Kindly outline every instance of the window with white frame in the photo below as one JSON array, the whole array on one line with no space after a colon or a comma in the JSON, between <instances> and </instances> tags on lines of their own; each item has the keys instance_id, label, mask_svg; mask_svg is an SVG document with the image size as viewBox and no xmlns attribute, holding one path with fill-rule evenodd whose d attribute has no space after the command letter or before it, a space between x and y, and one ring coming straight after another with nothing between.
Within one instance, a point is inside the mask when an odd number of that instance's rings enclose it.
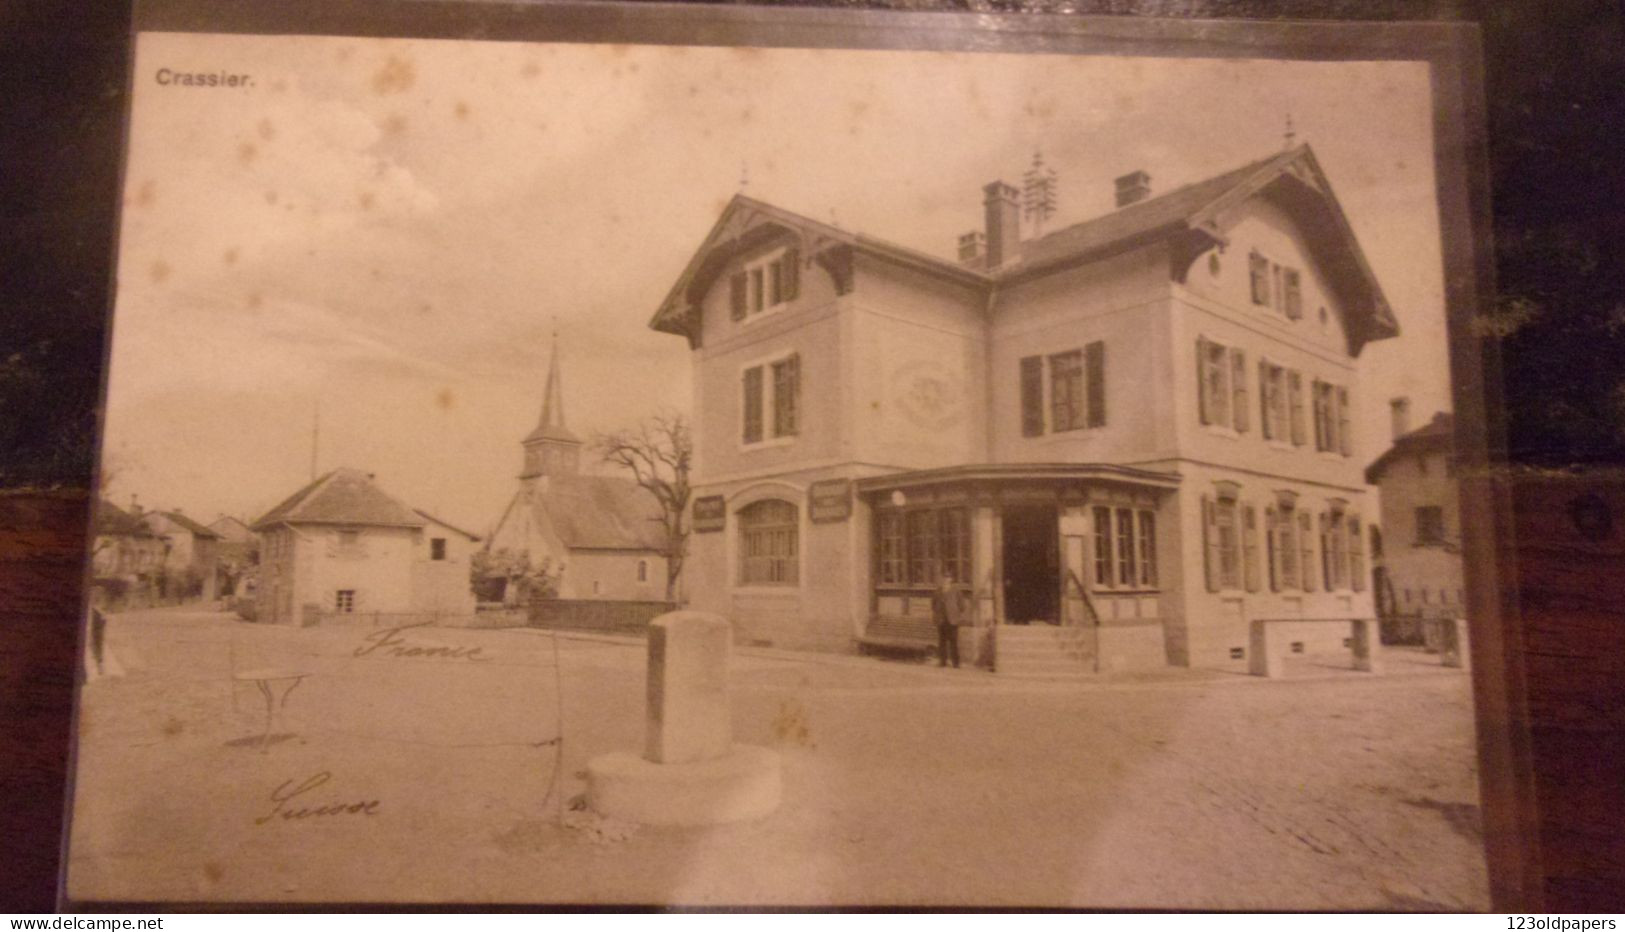
<instances>
[{"instance_id":1,"label":"window with white frame","mask_svg":"<svg viewBox=\"0 0 1625 932\"><path fill-rule=\"evenodd\" d=\"M1214 495L1204 495L1201 500L1204 544L1204 565L1208 591L1233 590L1242 588L1242 559L1241 518L1238 500L1238 488L1233 482L1219 483Z\"/></svg>"},{"instance_id":2,"label":"window with white frame","mask_svg":"<svg viewBox=\"0 0 1625 932\"><path fill-rule=\"evenodd\" d=\"M763 255L747 263L730 277L730 318L736 321L782 307L795 300L799 291L799 270L797 249L783 248Z\"/></svg>"},{"instance_id":3,"label":"window with white frame","mask_svg":"<svg viewBox=\"0 0 1625 932\"><path fill-rule=\"evenodd\" d=\"M1260 428L1265 440L1286 441L1288 434L1289 403L1287 375L1284 367L1265 361L1259 363L1261 411Z\"/></svg>"},{"instance_id":4,"label":"window with white frame","mask_svg":"<svg viewBox=\"0 0 1625 932\"><path fill-rule=\"evenodd\" d=\"M794 586L799 582L798 542L799 530L799 513L796 505L783 500L767 499L747 506L738 512L739 578L741 585Z\"/></svg>"},{"instance_id":5,"label":"window with white frame","mask_svg":"<svg viewBox=\"0 0 1625 932\"><path fill-rule=\"evenodd\" d=\"M1155 513L1147 508L1094 506L1092 510L1094 551L1094 581L1096 589L1148 589L1157 586Z\"/></svg>"},{"instance_id":6,"label":"window with white frame","mask_svg":"<svg viewBox=\"0 0 1625 932\"><path fill-rule=\"evenodd\" d=\"M1352 438L1350 434L1350 396L1348 388L1315 379L1312 385L1316 450L1327 452L1335 452L1347 456L1352 455Z\"/></svg>"},{"instance_id":7,"label":"window with white frame","mask_svg":"<svg viewBox=\"0 0 1625 932\"><path fill-rule=\"evenodd\" d=\"M1197 346L1198 364L1199 414L1200 422L1205 425L1215 425L1243 432L1249 429L1249 409L1245 351L1199 337Z\"/></svg>"},{"instance_id":8,"label":"window with white frame","mask_svg":"<svg viewBox=\"0 0 1625 932\"><path fill-rule=\"evenodd\" d=\"M741 386L742 444L754 444L769 439L789 438L798 435L800 426L801 368L799 354L793 353L772 361L743 369Z\"/></svg>"},{"instance_id":9,"label":"window with white frame","mask_svg":"<svg viewBox=\"0 0 1625 932\"><path fill-rule=\"evenodd\" d=\"M335 611L339 613L354 613L356 605L356 591L351 589L335 591Z\"/></svg>"}]
</instances>

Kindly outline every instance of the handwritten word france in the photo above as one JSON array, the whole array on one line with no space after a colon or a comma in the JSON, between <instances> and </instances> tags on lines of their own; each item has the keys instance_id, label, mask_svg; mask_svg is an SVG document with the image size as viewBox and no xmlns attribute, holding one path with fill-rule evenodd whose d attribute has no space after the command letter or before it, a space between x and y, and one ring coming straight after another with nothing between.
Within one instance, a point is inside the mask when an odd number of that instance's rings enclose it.
<instances>
[{"instance_id":1,"label":"handwritten word france","mask_svg":"<svg viewBox=\"0 0 1625 932\"><path fill-rule=\"evenodd\" d=\"M365 643L354 650L354 657L361 658L370 656L409 658L459 660L482 662L491 658L480 656L482 647L456 647L441 645L425 645L412 642L402 633L413 628L424 627L428 622L378 630L363 637Z\"/></svg>"},{"instance_id":2,"label":"handwritten word france","mask_svg":"<svg viewBox=\"0 0 1625 932\"><path fill-rule=\"evenodd\" d=\"M263 825L277 819L288 821L297 821L339 816L373 816L378 814L379 800L360 800L349 802L328 802L314 806L309 805L310 800L301 798L331 781L331 773L323 770L295 785L291 779L284 782L269 794L273 804L269 813L254 820L254 824Z\"/></svg>"}]
</instances>

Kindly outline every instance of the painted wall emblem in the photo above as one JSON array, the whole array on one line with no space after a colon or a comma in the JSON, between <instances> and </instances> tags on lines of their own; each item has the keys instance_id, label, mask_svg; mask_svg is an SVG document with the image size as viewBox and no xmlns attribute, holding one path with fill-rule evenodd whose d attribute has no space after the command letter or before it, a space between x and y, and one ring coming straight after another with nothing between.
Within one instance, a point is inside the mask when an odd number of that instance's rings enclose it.
<instances>
[{"instance_id":1,"label":"painted wall emblem","mask_svg":"<svg viewBox=\"0 0 1625 932\"><path fill-rule=\"evenodd\" d=\"M964 402L962 382L958 374L945 364L934 360L917 360L906 364L893 371L890 380L890 395L905 418L915 425L932 430L940 430L961 422L964 415Z\"/></svg>"}]
</instances>

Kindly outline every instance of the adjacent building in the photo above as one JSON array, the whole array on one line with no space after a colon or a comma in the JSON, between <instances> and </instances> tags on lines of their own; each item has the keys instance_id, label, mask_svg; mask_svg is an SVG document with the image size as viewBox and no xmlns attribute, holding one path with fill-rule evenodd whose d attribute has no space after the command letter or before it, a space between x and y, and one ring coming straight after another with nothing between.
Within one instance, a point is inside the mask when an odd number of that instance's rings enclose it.
<instances>
[{"instance_id":1,"label":"adjacent building","mask_svg":"<svg viewBox=\"0 0 1625 932\"><path fill-rule=\"evenodd\" d=\"M1298 643L1340 646L1348 627L1306 620L1371 616L1363 529L1371 514L1361 468L1366 443L1350 418L1360 391L1357 361L1367 342L1397 335L1397 322L1310 147L1301 145L1157 197L1142 171L1115 180L1116 211L1039 237L1023 238L1017 189L998 181L984 187L984 228L960 237L956 262L840 228L740 195L731 200L653 317L652 328L687 338L694 364L696 465L692 539L683 575L693 607L730 616L745 640L846 651L876 625L929 619L929 591L946 574L971 596L979 622L999 632L1043 623L1082 631L1085 662L1104 668L1231 664L1246 657L1250 619L1304 619Z\"/></svg>"},{"instance_id":2,"label":"adjacent building","mask_svg":"<svg viewBox=\"0 0 1625 932\"><path fill-rule=\"evenodd\" d=\"M138 515L126 512L105 499L98 499L93 529L92 564L93 583L109 603L122 607L147 604L156 594L156 579L164 564L164 544Z\"/></svg>"},{"instance_id":3,"label":"adjacent building","mask_svg":"<svg viewBox=\"0 0 1625 932\"><path fill-rule=\"evenodd\" d=\"M581 440L566 426L557 345L550 363L539 424L521 441L523 457L518 487L484 546L489 554L505 552L527 562L533 570L547 569L555 580L557 598L649 602L665 599L667 580L663 515L658 501L634 481L622 477L584 474L580 470Z\"/></svg>"},{"instance_id":4,"label":"adjacent building","mask_svg":"<svg viewBox=\"0 0 1625 932\"><path fill-rule=\"evenodd\" d=\"M1366 480L1378 488L1381 501L1382 554L1376 581L1378 601L1384 616L1459 616L1464 606L1459 495L1455 471L1453 415L1440 412L1422 428L1410 429L1408 399L1393 400L1393 445L1366 468Z\"/></svg>"},{"instance_id":5,"label":"adjacent building","mask_svg":"<svg viewBox=\"0 0 1625 932\"><path fill-rule=\"evenodd\" d=\"M217 576L219 535L209 528L193 520L180 511L146 511L141 518L162 545L164 552L161 586L163 597L186 600L197 599L212 601L217 598L218 586Z\"/></svg>"},{"instance_id":6,"label":"adjacent building","mask_svg":"<svg viewBox=\"0 0 1625 932\"><path fill-rule=\"evenodd\" d=\"M435 616L469 616L475 608L469 577L470 558L479 538L419 509L412 508L379 488L372 474L343 467L325 474L302 488L250 525L259 538L260 570L256 593L256 619L262 623L303 624L330 614L377 613L429 619Z\"/></svg>"}]
</instances>

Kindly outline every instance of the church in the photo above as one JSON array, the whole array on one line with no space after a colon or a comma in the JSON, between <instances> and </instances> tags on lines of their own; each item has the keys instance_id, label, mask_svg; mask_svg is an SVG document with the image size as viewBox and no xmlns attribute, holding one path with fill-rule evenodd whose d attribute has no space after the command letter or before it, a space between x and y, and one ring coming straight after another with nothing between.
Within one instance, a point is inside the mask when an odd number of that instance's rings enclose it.
<instances>
[{"instance_id":1,"label":"church","mask_svg":"<svg viewBox=\"0 0 1625 932\"><path fill-rule=\"evenodd\" d=\"M566 426L558 348L554 343L540 419L534 429L521 440L523 455L518 487L486 542L486 553L523 556L533 570L545 568L556 579L558 599L654 602L664 599L667 579L662 511L655 497L628 478L581 473L582 441Z\"/></svg>"},{"instance_id":2,"label":"church","mask_svg":"<svg viewBox=\"0 0 1625 932\"><path fill-rule=\"evenodd\" d=\"M824 223L741 194L729 202L652 317L651 328L686 339L695 371L695 494L684 586L694 608L729 616L741 641L844 652L930 623L930 592L949 576L973 604L979 637L1004 671L1041 634L1060 645L1046 663L1100 670L1190 666L1246 668L1251 620L1288 621L1293 650L1340 649L1349 627L1322 621L1371 617L1363 528L1375 514L1362 473L1370 438L1352 423L1363 347L1398 334L1397 321L1310 146L1294 145L1157 197L1143 170L1115 178L1113 212L1036 236L1020 190L999 180L982 189L983 227L960 236L953 260Z\"/></svg>"}]
</instances>

